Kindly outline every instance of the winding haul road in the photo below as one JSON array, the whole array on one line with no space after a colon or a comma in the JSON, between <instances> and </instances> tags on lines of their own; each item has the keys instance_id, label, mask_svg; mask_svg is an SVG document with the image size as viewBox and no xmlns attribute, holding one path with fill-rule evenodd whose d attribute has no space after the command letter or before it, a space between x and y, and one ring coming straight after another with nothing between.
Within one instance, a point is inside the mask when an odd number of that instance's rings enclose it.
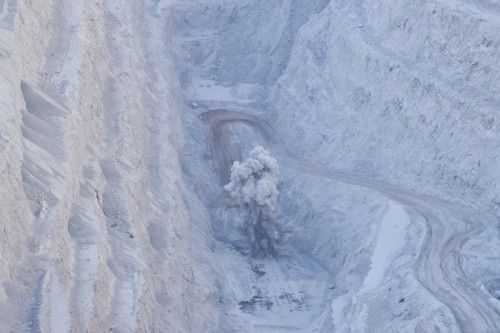
<instances>
[{"instance_id":1,"label":"winding haul road","mask_svg":"<svg viewBox=\"0 0 500 333\"><path fill-rule=\"evenodd\" d=\"M467 278L461 267L460 260L460 248L462 243L483 229L484 222L476 215L472 215L463 205L451 203L438 198L409 191L387 183L361 177L341 171L327 169L294 157L282 142L273 128L265 121L257 116L245 112L222 109L214 109L202 113L201 117L209 126L209 134L208 141L210 152L219 165L219 176L222 180L228 177L232 152L228 140L228 124L241 124L249 126L260 136L274 155L283 165L307 174L374 190L393 200L418 211L426 220L426 232L420 253L414 264L414 273L420 284L452 312L460 330L465 333L500 333L500 312L488 301L488 295L483 292Z\"/></svg>"}]
</instances>

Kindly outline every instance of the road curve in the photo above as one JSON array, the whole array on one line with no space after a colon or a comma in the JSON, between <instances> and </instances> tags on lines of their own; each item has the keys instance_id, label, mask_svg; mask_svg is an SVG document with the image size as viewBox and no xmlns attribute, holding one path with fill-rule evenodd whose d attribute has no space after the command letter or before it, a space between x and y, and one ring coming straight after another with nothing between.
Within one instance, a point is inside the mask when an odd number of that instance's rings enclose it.
<instances>
[{"instance_id":1,"label":"road curve","mask_svg":"<svg viewBox=\"0 0 500 333\"><path fill-rule=\"evenodd\" d=\"M244 124L253 129L263 140L280 163L303 173L370 189L377 191L390 199L412 208L419 212L426 220L426 233L420 253L414 264L415 275L421 285L452 312L461 331L465 333L500 333L500 313L489 301L487 295L467 279L460 265L460 252L461 243L482 230L485 224L480 218L472 214L462 205L451 203L439 198L414 192L383 182L354 175L346 172L328 169L296 158L281 141L275 130L265 121L257 116L245 112L222 109L214 109L202 112L201 117L209 126L208 143L211 156L221 164L227 163L227 145L221 133L227 133L227 126L234 123ZM224 178L230 165L220 165L219 177Z\"/></svg>"}]
</instances>

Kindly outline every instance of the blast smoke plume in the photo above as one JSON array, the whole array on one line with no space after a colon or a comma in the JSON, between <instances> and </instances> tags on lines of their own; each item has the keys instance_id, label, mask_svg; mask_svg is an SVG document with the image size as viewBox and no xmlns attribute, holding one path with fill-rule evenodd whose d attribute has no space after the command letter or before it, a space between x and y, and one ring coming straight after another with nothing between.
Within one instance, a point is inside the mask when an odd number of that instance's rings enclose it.
<instances>
[{"instance_id":1,"label":"blast smoke plume","mask_svg":"<svg viewBox=\"0 0 500 333\"><path fill-rule=\"evenodd\" d=\"M258 257L273 256L277 255L277 248L280 238L280 229L274 218L278 194L279 192L277 188L279 171L276 160L270 156L269 152L260 146L253 149L246 160L241 162L235 161L231 169L231 182L224 187L230 194L237 204L244 208L247 216L245 224L251 242L253 255Z\"/></svg>"}]
</instances>

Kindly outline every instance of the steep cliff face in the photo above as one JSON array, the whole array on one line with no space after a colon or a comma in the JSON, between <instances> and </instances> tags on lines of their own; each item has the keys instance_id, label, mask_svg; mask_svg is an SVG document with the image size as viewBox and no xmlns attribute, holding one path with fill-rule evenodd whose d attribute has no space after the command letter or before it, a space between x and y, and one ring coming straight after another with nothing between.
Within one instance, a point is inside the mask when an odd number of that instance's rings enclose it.
<instances>
[{"instance_id":1,"label":"steep cliff face","mask_svg":"<svg viewBox=\"0 0 500 333\"><path fill-rule=\"evenodd\" d=\"M1 86L2 106L0 130L2 155L1 166L1 282L0 302L3 314L0 326L1 331L168 331L200 331L216 319L211 310L210 290L199 286L207 283L207 276L200 280L196 254L201 245L193 249L179 155L183 140L178 114L181 97L168 52L168 38L171 16L153 3L135 3L72 1L1 1Z\"/></svg>"},{"instance_id":2,"label":"steep cliff face","mask_svg":"<svg viewBox=\"0 0 500 333\"><path fill-rule=\"evenodd\" d=\"M500 7L492 1L380 1L216 0L188 1L166 0L124 1L0 0L0 313L0 331L150 332L385 332L389 331L498 332L500 289L498 259L500 244L498 221L500 144L498 105ZM257 145L263 145L277 161L280 170L275 220L279 234L275 258L251 257L251 239L246 228L248 212L234 204L222 187L228 183L232 161L243 159Z\"/></svg>"},{"instance_id":3,"label":"steep cliff face","mask_svg":"<svg viewBox=\"0 0 500 333\"><path fill-rule=\"evenodd\" d=\"M270 100L276 125L285 133L298 133L300 141L309 143L294 148L322 163L335 163L340 168L430 192L464 199L492 207L497 206L500 194L497 167L500 157L498 114L498 61L500 41L496 32L499 28L497 7L479 2L443 2L429 3L406 1L358 1L351 3L334 1L313 21L301 30L296 40L289 65L273 90Z\"/></svg>"}]
</instances>

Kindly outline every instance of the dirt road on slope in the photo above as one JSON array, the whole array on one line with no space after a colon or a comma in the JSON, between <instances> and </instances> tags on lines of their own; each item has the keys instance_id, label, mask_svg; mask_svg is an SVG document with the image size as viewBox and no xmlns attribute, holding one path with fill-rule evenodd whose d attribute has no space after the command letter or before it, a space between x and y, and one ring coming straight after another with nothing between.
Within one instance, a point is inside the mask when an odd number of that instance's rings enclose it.
<instances>
[{"instance_id":1,"label":"dirt road on slope","mask_svg":"<svg viewBox=\"0 0 500 333\"><path fill-rule=\"evenodd\" d=\"M482 230L484 222L476 213L472 214L469 209L461 205L448 202L439 198L417 193L383 182L361 177L349 173L324 168L297 158L288 150L272 127L264 120L254 115L245 112L218 109L205 111L200 117L209 124L209 144L210 153L216 161L219 177L226 177L230 167L227 163L230 158L227 153L227 126L231 124L243 124L249 126L259 135L282 165L307 174L353 185L360 186L377 191L389 198L418 211L426 220L426 233L419 256L414 263L414 271L417 279L436 299L450 309L461 331L469 333L482 332L500 333L500 313L489 301L486 295L464 275L460 263L460 248L465 241Z\"/></svg>"}]
</instances>

